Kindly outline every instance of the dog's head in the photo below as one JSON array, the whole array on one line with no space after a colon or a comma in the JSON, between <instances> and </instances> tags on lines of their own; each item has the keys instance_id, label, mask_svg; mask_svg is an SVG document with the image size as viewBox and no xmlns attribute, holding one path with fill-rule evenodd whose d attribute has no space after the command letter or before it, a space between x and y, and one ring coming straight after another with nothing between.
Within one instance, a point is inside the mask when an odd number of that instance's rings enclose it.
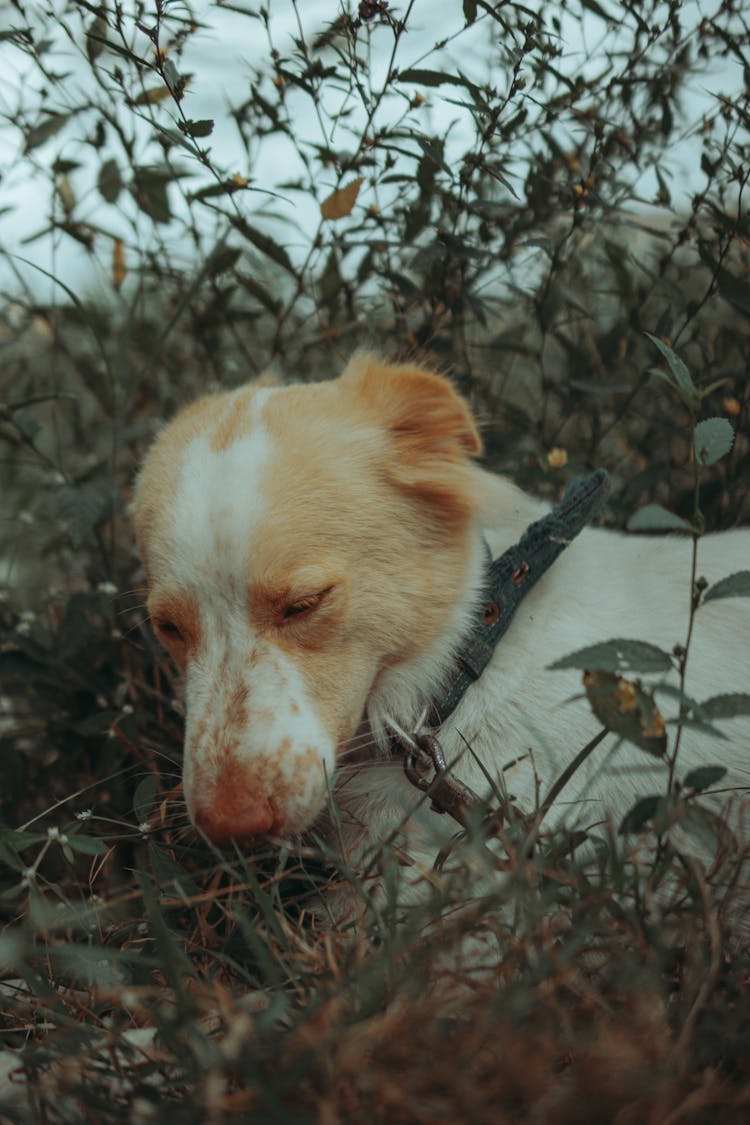
<instances>
[{"instance_id":1,"label":"dog's head","mask_svg":"<svg viewBox=\"0 0 750 1125\"><path fill-rule=\"evenodd\" d=\"M187 708L184 762L184 791L192 820L216 843L289 835L306 829L323 809L338 755L348 746L370 702L387 682L396 683L399 671L429 660L440 637L453 627L472 563L474 495L469 458L480 453L480 440L467 407L445 380L414 366L389 366L359 355L336 381L285 387L248 387L203 398L183 410L153 444L137 481L132 510L149 587L148 607L154 630L183 673Z\"/></svg>"}]
</instances>

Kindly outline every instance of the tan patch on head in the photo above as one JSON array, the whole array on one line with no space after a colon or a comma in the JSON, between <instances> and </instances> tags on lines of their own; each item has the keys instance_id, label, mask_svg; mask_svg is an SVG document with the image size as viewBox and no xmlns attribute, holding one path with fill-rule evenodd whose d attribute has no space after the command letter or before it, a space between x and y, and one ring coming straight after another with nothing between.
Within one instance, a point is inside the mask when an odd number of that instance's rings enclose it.
<instances>
[{"instance_id":1,"label":"tan patch on head","mask_svg":"<svg viewBox=\"0 0 750 1125\"><path fill-rule=\"evenodd\" d=\"M225 410L218 425L210 436L210 447L213 452L218 453L225 451L234 441L244 436L249 432L252 422L252 416L249 395L245 394L235 398Z\"/></svg>"},{"instance_id":2,"label":"tan patch on head","mask_svg":"<svg viewBox=\"0 0 750 1125\"><path fill-rule=\"evenodd\" d=\"M273 440L273 452L259 483L268 515L248 554L248 579L251 625L289 655L303 675L316 713L335 742L349 737L361 718L362 707L380 667L396 665L424 651L450 618L463 591L471 548L470 528L476 503L474 477L467 458L481 451L481 444L468 407L445 380L413 366L397 367L359 356L339 380L284 388L263 404L260 421ZM330 583L334 592L308 617L284 620L283 605L297 594L314 596Z\"/></svg>"}]
</instances>

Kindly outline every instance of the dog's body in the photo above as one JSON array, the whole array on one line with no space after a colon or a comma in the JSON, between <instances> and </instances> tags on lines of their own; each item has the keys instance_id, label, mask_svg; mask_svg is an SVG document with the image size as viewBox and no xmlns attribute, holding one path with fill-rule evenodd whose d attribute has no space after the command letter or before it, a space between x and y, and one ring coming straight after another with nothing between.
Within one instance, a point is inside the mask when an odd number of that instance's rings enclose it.
<instances>
[{"instance_id":1,"label":"dog's body","mask_svg":"<svg viewBox=\"0 0 750 1125\"><path fill-rule=\"evenodd\" d=\"M481 597L487 544L495 557L509 547L546 508L507 482L471 464L481 447L471 416L447 382L416 367L395 368L358 356L338 381L277 389L249 387L201 400L182 412L155 443L138 481L133 509L149 585L149 609L158 633L184 673L187 710L184 775L186 801L193 821L216 843L297 835L317 822L334 787L345 849L356 854L383 838L421 798L388 754L387 720L413 730L427 700L435 696ZM486 773L500 778L522 808L530 808L601 725L581 698L580 672L547 670L550 663L588 644L619 636L648 641L669 652L686 638L690 604L691 540L687 537L637 537L586 528L527 596L489 665L438 733L446 758L473 790L488 793ZM667 766L611 736L567 785L554 810L586 825L627 812L638 794L663 792ZM686 692L695 699L746 690L750 681L750 617L746 599L711 601L697 610L687 666ZM676 776L702 764L727 766L722 788L750 786L750 725L742 718L723 724L726 742L691 727L683 731ZM750 530L738 530L700 540L697 573L712 583L750 563ZM419 815L427 841L444 820L424 806Z\"/></svg>"}]
</instances>

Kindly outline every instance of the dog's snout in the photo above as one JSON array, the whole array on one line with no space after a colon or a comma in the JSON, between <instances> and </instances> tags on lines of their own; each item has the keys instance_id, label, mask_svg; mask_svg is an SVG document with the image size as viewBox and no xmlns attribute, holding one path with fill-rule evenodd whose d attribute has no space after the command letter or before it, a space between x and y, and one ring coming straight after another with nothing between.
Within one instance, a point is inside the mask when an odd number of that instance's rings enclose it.
<instances>
[{"instance_id":1,"label":"dog's snout","mask_svg":"<svg viewBox=\"0 0 750 1125\"><path fill-rule=\"evenodd\" d=\"M196 826L215 844L224 845L234 842L240 845L254 844L261 838L273 833L276 826L276 816L270 801L262 795L245 792L240 790L197 809L195 815Z\"/></svg>"}]
</instances>

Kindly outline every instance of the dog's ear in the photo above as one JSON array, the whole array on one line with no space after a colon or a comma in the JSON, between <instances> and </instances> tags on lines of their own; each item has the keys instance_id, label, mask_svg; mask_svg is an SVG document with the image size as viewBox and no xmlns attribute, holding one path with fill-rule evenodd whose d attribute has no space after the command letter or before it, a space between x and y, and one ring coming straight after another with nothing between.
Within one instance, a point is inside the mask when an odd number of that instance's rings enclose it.
<instances>
[{"instance_id":1,"label":"dog's ear","mask_svg":"<svg viewBox=\"0 0 750 1125\"><path fill-rule=\"evenodd\" d=\"M474 490L466 459L482 452L482 444L469 408L445 379L414 365L389 365L365 355L357 355L350 363L341 378L341 383L355 395L358 412L364 411L383 428L389 438L387 460L383 469L394 485L435 509L441 525L446 527L465 521L475 507Z\"/></svg>"},{"instance_id":2,"label":"dog's ear","mask_svg":"<svg viewBox=\"0 0 750 1125\"><path fill-rule=\"evenodd\" d=\"M482 444L469 408L446 379L414 365L397 365L385 364L370 356L359 354L352 359L342 376L342 382L354 390L392 435L401 453L414 456L438 457L452 461L468 456L476 456L482 452Z\"/></svg>"}]
</instances>

